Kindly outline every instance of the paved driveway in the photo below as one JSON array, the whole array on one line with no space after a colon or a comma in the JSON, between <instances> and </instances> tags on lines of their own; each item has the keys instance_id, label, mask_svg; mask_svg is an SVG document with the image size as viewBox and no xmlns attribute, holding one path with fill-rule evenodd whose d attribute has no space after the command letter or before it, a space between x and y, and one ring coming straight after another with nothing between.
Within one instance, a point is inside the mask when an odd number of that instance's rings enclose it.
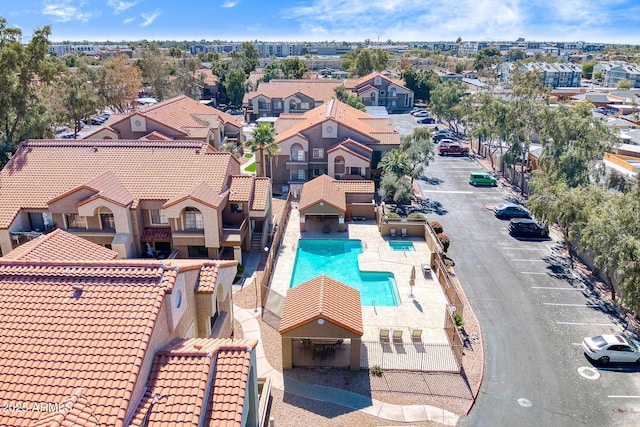
<instances>
[{"instance_id":1,"label":"paved driveway","mask_svg":"<svg viewBox=\"0 0 640 427\"><path fill-rule=\"evenodd\" d=\"M604 369L589 362L578 345L584 336L621 331L626 326L608 311L611 307L601 302L588 283L568 267L568 262L561 254L561 247L555 240L531 241L513 239L507 232L507 222L498 220L487 207L505 201L509 194L501 188L475 188L468 185L469 173L482 170L480 165L464 158L436 158L427 170L426 177L417 184L426 199L424 205L430 218L440 221L452 241L449 254L456 262L456 272L481 325L485 342L485 372L483 384L475 406L461 425L478 426L603 426L636 425L640 411L640 384L637 366L614 366Z\"/></svg>"}]
</instances>

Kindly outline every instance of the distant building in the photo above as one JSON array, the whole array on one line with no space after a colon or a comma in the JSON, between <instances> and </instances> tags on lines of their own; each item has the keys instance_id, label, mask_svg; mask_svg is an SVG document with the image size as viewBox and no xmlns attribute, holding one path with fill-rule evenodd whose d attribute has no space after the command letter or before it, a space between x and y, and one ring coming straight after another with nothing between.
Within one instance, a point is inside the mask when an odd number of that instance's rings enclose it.
<instances>
[{"instance_id":1,"label":"distant building","mask_svg":"<svg viewBox=\"0 0 640 427\"><path fill-rule=\"evenodd\" d=\"M580 87L582 76L582 67L576 64L568 63L524 63L519 66L519 71L522 73L529 71L539 71L542 75L542 82L544 86L553 88L560 87ZM510 75L515 65L512 63L503 63L501 67L501 81L506 82L510 82Z\"/></svg>"},{"instance_id":2,"label":"distant building","mask_svg":"<svg viewBox=\"0 0 640 427\"><path fill-rule=\"evenodd\" d=\"M636 64L632 64L622 61L612 61L610 62L602 62L595 65L593 69L593 76L601 73L603 77L602 85L606 87L616 87L619 81L626 79L630 81L631 88L640 88L640 66Z\"/></svg>"}]
</instances>

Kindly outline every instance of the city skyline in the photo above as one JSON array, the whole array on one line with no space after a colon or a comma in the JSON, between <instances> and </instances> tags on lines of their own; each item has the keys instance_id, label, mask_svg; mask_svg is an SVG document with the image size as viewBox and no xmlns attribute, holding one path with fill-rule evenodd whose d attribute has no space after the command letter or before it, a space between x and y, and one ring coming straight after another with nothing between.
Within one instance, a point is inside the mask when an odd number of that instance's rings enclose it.
<instances>
[{"instance_id":1,"label":"city skyline","mask_svg":"<svg viewBox=\"0 0 640 427\"><path fill-rule=\"evenodd\" d=\"M316 0L283 0L276 4L255 0L192 1L187 4L165 0L104 0L100 2L81 0L25 0L21 2L5 2L3 15L9 27L19 27L27 40L36 28L51 25L51 42L76 41L195 40L258 41L374 41L452 41L459 37L464 41L513 41L521 37L526 40L631 44L640 44L640 4L633 0L568 1L560 2L512 0L456 0L447 2L410 0L346 0L335 2Z\"/></svg>"}]
</instances>

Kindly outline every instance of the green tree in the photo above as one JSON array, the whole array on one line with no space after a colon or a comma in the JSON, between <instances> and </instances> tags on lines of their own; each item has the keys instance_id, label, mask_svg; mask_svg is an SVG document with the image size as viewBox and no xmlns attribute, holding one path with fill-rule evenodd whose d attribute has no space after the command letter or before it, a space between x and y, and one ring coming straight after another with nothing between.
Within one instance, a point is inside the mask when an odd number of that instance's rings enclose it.
<instances>
[{"instance_id":1,"label":"green tree","mask_svg":"<svg viewBox=\"0 0 640 427\"><path fill-rule=\"evenodd\" d=\"M593 79L600 83L602 83L604 80L604 74L601 72L603 71L598 71L593 74Z\"/></svg>"},{"instance_id":2,"label":"green tree","mask_svg":"<svg viewBox=\"0 0 640 427\"><path fill-rule=\"evenodd\" d=\"M226 77L224 84L225 89L230 101L235 105L241 105L244 94L244 85L246 78L246 76L242 70L231 70Z\"/></svg>"},{"instance_id":3,"label":"green tree","mask_svg":"<svg viewBox=\"0 0 640 427\"><path fill-rule=\"evenodd\" d=\"M509 49L509 50L506 57L509 62L514 62L521 61L525 59L526 59L526 54L524 50L520 49Z\"/></svg>"},{"instance_id":4,"label":"green tree","mask_svg":"<svg viewBox=\"0 0 640 427\"><path fill-rule=\"evenodd\" d=\"M380 186L378 193L384 201L399 203L404 203L410 201L413 196L413 190L411 182L407 176L397 177L392 174L384 174L381 179Z\"/></svg>"},{"instance_id":5,"label":"green tree","mask_svg":"<svg viewBox=\"0 0 640 427\"><path fill-rule=\"evenodd\" d=\"M411 167L407 153L398 149L393 149L386 153L385 154L380 161L378 166L382 171L383 176L386 175L393 175L397 178L411 174Z\"/></svg>"},{"instance_id":6,"label":"green tree","mask_svg":"<svg viewBox=\"0 0 640 427\"><path fill-rule=\"evenodd\" d=\"M135 107L136 100L139 92L142 86L142 80L139 68L131 65L129 58L125 55L121 55L116 57L112 57L105 60L103 65L96 71L95 88L102 104L109 107L114 111L122 113L130 110Z\"/></svg>"},{"instance_id":7,"label":"green tree","mask_svg":"<svg viewBox=\"0 0 640 427\"><path fill-rule=\"evenodd\" d=\"M358 54L349 69L349 74L353 76L361 77L370 74L374 69L374 59L372 54L369 49L362 49Z\"/></svg>"},{"instance_id":8,"label":"green tree","mask_svg":"<svg viewBox=\"0 0 640 427\"><path fill-rule=\"evenodd\" d=\"M631 89L631 82L627 79L622 79L618 81L616 85L616 88L620 90L627 90Z\"/></svg>"},{"instance_id":9,"label":"green tree","mask_svg":"<svg viewBox=\"0 0 640 427\"><path fill-rule=\"evenodd\" d=\"M442 83L441 78L432 70L422 70L416 71L411 67L406 67L400 76L405 80L405 84L409 89L413 90L416 99L420 99L426 102L430 102L431 92L437 86Z\"/></svg>"},{"instance_id":10,"label":"green tree","mask_svg":"<svg viewBox=\"0 0 640 427\"><path fill-rule=\"evenodd\" d=\"M151 93L155 96L158 101L162 101L169 98L172 92L171 83L171 75L172 71L170 66L166 62L164 56L156 44L149 44L142 52L142 58L136 63L140 69L143 82L150 88Z\"/></svg>"},{"instance_id":11,"label":"green tree","mask_svg":"<svg viewBox=\"0 0 640 427\"><path fill-rule=\"evenodd\" d=\"M475 59L473 68L481 74L486 75L490 75L495 76L495 69L502 61L501 53L497 48L489 47L488 48L484 48L479 51Z\"/></svg>"},{"instance_id":12,"label":"green tree","mask_svg":"<svg viewBox=\"0 0 640 427\"><path fill-rule=\"evenodd\" d=\"M465 70L465 66L464 62L458 61L455 65L455 70L454 70L456 74L460 74L461 73Z\"/></svg>"},{"instance_id":13,"label":"green tree","mask_svg":"<svg viewBox=\"0 0 640 427\"><path fill-rule=\"evenodd\" d=\"M243 70L246 75L255 70L259 63L259 55L258 51L255 47L251 42L242 42L242 52L244 60L244 66Z\"/></svg>"},{"instance_id":14,"label":"green tree","mask_svg":"<svg viewBox=\"0 0 640 427\"><path fill-rule=\"evenodd\" d=\"M403 136L401 140L400 151L406 154L407 162L409 169L408 174L411 179L412 185L414 180L422 175L425 168L434 157L435 147L431 138L431 131L425 127L418 127L409 135Z\"/></svg>"},{"instance_id":15,"label":"green tree","mask_svg":"<svg viewBox=\"0 0 640 427\"><path fill-rule=\"evenodd\" d=\"M293 58L284 58L280 63L280 67L282 71L283 78L288 79L302 79L305 73L308 71L306 63L297 57Z\"/></svg>"},{"instance_id":16,"label":"green tree","mask_svg":"<svg viewBox=\"0 0 640 427\"><path fill-rule=\"evenodd\" d=\"M374 49L372 52L372 61L373 69L377 71L384 71L387 67L388 62L389 58L389 53L381 49Z\"/></svg>"},{"instance_id":17,"label":"green tree","mask_svg":"<svg viewBox=\"0 0 640 427\"><path fill-rule=\"evenodd\" d=\"M278 144L275 144L275 130L269 123L262 123L254 130L252 138L248 140L246 144L251 151L258 154L256 161L257 161L257 176L266 176L265 165L266 161L265 156L265 150L270 159L278 152L280 148Z\"/></svg>"},{"instance_id":18,"label":"green tree","mask_svg":"<svg viewBox=\"0 0 640 427\"><path fill-rule=\"evenodd\" d=\"M87 83L87 80L83 73L69 74L63 79L65 91L62 97L62 104L66 112L66 116L74 123L74 137L81 128L80 122L96 113L98 106L98 100L94 89L91 84Z\"/></svg>"},{"instance_id":19,"label":"green tree","mask_svg":"<svg viewBox=\"0 0 640 427\"><path fill-rule=\"evenodd\" d=\"M586 79L591 79L593 74L593 71L595 64L593 61L588 61L590 62L585 62L582 66L582 77Z\"/></svg>"},{"instance_id":20,"label":"green tree","mask_svg":"<svg viewBox=\"0 0 640 427\"><path fill-rule=\"evenodd\" d=\"M366 111L366 107L358 96L348 93L345 87L341 85L334 88L334 92L337 99L342 102L346 103L348 105L361 111Z\"/></svg>"},{"instance_id":21,"label":"green tree","mask_svg":"<svg viewBox=\"0 0 640 427\"><path fill-rule=\"evenodd\" d=\"M41 138L51 132L50 116L45 115L46 107L43 101L38 95L38 89L33 78L37 74L41 85L48 85L54 78L60 69L56 60L47 56L49 43L50 27L46 26L41 29L36 29L27 44L22 44L22 34L19 29L8 27L5 19L0 16L0 167L4 166L9 160L15 151L17 144L21 141L28 138Z\"/></svg>"},{"instance_id":22,"label":"green tree","mask_svg":"<svg viewBox=\"0 0 640 427\"><path fill-rule=\"evenodd\" d=\"M456 118L459 118L459 112L455 108L460 102L464 94L464 89L459 81L449 80L436 86L431 92L431 105L433 113L441 120L447 123L450 128L458 131Z\"/></svg>"},{"instance_id":23,"label":"green tree","mask_svg":"<svg viewBox=\"0 0 640 427\"><path fill-rule=\"evenodd\" d=\"M475 107L472 112L472 116L470 120L473 129L471 134L477 136L479 141L478 148L479 150L483 142L486 142L489 152L489 158L491 163L492 169L495 169L494 160L494 154L503 147L502 140L507 131L507 118L509 109L509 105L499 98L493 97L491 93L486 92L477 95L473 101Z\"/></svg>"}]
</instances>

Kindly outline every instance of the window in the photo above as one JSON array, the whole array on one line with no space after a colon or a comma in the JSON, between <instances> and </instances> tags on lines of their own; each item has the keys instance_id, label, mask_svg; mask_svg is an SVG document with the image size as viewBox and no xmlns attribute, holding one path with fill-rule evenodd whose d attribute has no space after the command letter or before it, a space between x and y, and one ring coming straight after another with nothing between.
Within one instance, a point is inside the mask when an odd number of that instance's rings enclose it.
<instances>
[{"instance_id":1,"label":"window","mask_svg":"<svg viewBox=\"0 0 640 427\"><path fill-rule=\"evenodd\" d=\"M389 96L391 97L395 97L396 95L396 90L395 88L391 88L389 92Z\"/></svg>"},{"instance_id":2,"label":"window","mask_svg":"<svg viewBox=\"0 0 640 427\"><path fill-rule=\"evenodd\" d=\"M344 174L345 172L345 161L344 157L340 156L339 156L335 158L334 163L334 170L336 174Z\"/></svg>"},{"instance_id":3,"label":"window","mask_svg":"<svg viewBox=\"0 0 640 427\"><path fill-rule=\"evenodd\" d=\"M353 175L362 175L360 167L350 167L350 174Z\"/></svg>"},{"instance_id":4,"label":"window","mask_svg":"<svg viewBox=\"0 0 640 427\"><path fill-rule=\"evenodd\" d=\"M151 224L157 225L164 224L168 224L168 221L163 210L159 209L152 209L150 210L151 214Z\"/></svg>"},{"instance_id":5,"label":"window","mask_svg":"<svg viewBox=\"0 0 640 427\"><path fill-rule=\"evenodd\" d=\"M198 209L191 207L187 207L184 212L185 224L185 229L204 229L202 213Z\"/></svg>"},{"instance_id":6,"label":"window","mask_svg":"<svg viewBox=\"0 0 640 427\"><path fill-rule=\"evenodd\" d=\"M297 109L297 105L295 101L296 100L290 100L289 103L289 108L290 110L294 110Z\"/></svg>"},{"instance_id":7,"label":"window","mask_svg":"<svg viewBox=\"0 0 640 427\"><path fill-rule=\"evenodd\" d=\"M313 176L316 177L320 176L325 173L323 169L313 169Z\"/></svg>"},{"instance_id":8,"label":"window","mask_svg":"<svg viewBox=\"0 0 640 427\"><path fill-rule=\"evenodd\" d=\"M320 159L324 158L324 149L320 148L314 148L313 151L313 158L316 159Z\"/></svg>"},{"instance_id":9,"label":"window","mask_svg":"<svg viewBox=\"0 0 640 427\"><path fill-rule=\"evenodd\" d=\"M384 96L385 95L385 91L383 90L380 91L380 96Z\"/></svg>"},{"instance_id":10,"label":"window","mask_svg":"<svg viewBox=\"0 0 640 427\"><path fill-rule=\"evenodd\" d=\"M376 97L375 93L371 93L370 96L370 101L373 103L375 103L375 99Z\"/></svg>"},{"instance_id":11,"label":"window","mask_svg":"<svg viewBox=\"0 0 640 427\"><path fill-rule=\"evenodd\" d=\"M305 170L292 170L290 174L290 179L293 180L304 180L305 178Z\"/></svg>"},{"instance_id":12,"label":"window","mask_svg":"<svg viewBox=\"0 0 640 427\"><path fill-rule=\"evenodd\" d=\"M189 258L208 258L208 249L204 246L188 246L188 254Z\"/></svg>"},{"instance_id":13,"label":"window","mask_svg":"<svg viewBox=\"0 0 640 427\"><path fill-rule=\"evenodd\" d=\"M281 106L281 104L282 106L281 101L273 101L273 104L274 108L278 109L282 108Z\"/></svg>"},{"instance_id":14,"label":"window","mask_svg":"<svg viewBox=\"0 0 640 427\"><path fill-rule=\"evenodd\" d=\"M291 161L304 161L305 157L304 152L302 148L299 144L294 144L291 149L290 156Z\"/></svg>"},{"instance_id":15,"label":"window","mask_svg":"<svg viewBox=\"0 0 640 427\"><path fill-rule=\"evenodd\" d=\"M238 203L232 203L231 206L231 212L234 213L242 213L243 211L243 205Z\"/></svg>"},{"instance_id":16,"label":"window","mask_svg":"<svg viewBox=\"0 0 640 427\"><path fill-rule=\"evenodd\" d=\"M104 246L107 250L108 249L112 250L112 244L104 244Z\"/></svg>"},{"instance_id":17,"label":"window","mask_svg":"<svg viewBox=\"0 0 640 427\"><path fill-rule=\"evenodd\" d=\"M101 227L104 231L106 229L109 230L115 230L115 222L113 213L109 212L101 212L100 215L100 219Z\"/></svg>"},{"instance_id":18,"label":"window","mask_svg":"<svg viewBox=\"0 0 640 427\"><path fill-rule=\"evenodd\" d=\"M68 228L77 228L86 229L87 227L86 218L82 217L77 214L66 214L65 216L67 227Z\"/></svg>"}]
</instances>

